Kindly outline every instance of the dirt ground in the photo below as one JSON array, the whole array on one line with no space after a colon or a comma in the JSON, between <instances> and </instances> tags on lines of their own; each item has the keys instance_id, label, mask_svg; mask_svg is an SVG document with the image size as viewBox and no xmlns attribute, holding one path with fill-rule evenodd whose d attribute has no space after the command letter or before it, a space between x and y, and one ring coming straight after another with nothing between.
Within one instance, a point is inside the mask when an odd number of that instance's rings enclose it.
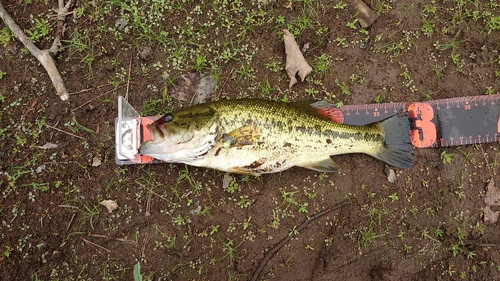
<instances>
[{"instance_id":1,"label":"dirt ground","mask_svg":"<svg viewBox=\"0 0 500 281\"><path fill-rule=\"evenodd\" d=\"M366 2L379 15L372 27L361 29L349 1L223 1L162 0L96 1L78 0L67 19L63 48L54 60L71 94L68 102L60 100L42 66L7 32L3 22L0 45L0 180L2 195L0 202L0 280L249 280L254 277L264 280L500 280L500 228L497 223L485 223L483 212L486 187L491 180L499 184L500 145L496 143L415 150L416 164L410 169L395 169L395 182L388 182L386 164L366 155L342 155L333 157L342 172L324 174L300 168L258 177L226 175L222 172L178 164L116 166L114 126L118 95L128 95L128 100L142 115L158 115L190 104L172 98L173 82L179 75L193 71L214 75L218 86L211 99L253 97L286 100L326 99L337 104L363 104L379 102L415 101L500 93L500 5L495 1L394 1L374 0ZM54 38L56 0L1 1L5 8L25 32L32 35L39 49L49 48ZM292 30L300 47L309 42L305 57L315 69L308 79L288 89L282 33L283 27ZM100 202L113 199L119 207L110 213Z\"/></svg>"}]
</instances>

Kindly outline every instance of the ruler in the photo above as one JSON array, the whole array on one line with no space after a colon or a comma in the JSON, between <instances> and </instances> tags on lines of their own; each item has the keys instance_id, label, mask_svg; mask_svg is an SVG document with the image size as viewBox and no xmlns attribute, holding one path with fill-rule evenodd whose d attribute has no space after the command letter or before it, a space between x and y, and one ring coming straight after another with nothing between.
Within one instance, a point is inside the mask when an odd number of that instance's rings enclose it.
<instances>
[{"instance_id":1,"label":"ruler","mask_svg":"<svg viewBox=\"0 0 500 281\"><path fill-rule=\"evenodd\" d=\"M345 105L341 107L331 107L324 112L331 121L353 125L364 125L380 121L397 114L407 114L413 125L408 135L409 139L404 141L404 145L410 145L416 148L444 147L492 142L500 142L500 94L494 95L472 96L436 100L421 102L408 102L382 103L358 105ZM125 109L135 112L136 117L115 120L116 144L116 161L117 165L154 163L161 162L153 158L136 154L140 144L150 139L149 130L145 127L160 117L139 117L130 105L123 99L119 99L119 112L123 102Z\"/></svg>"},{"instance_id":2,"label":"ruler","mask_svg":"<svg viewBox=\"0 0 500 281\"><path fill-rule=\"evenodd\" d=\"M492 142L500 142L500 94L494 95L472 96L435 100L423 102L404 102L356 105L347 105L330 110L330 118L336 122L354 125L364 125L383 120L399 113L407 113L412 122L412 128L409 135L413 148L443 147Z\"/></svg>"}]
</instances>

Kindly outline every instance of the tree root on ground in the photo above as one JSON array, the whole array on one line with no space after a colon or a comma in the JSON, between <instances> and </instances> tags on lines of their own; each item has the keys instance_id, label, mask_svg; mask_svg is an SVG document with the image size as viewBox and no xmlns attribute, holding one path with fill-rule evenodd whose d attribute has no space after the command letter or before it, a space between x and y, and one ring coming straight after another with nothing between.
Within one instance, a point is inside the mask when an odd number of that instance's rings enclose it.
<instances>
[{"instance_id":1,"label":"tree root on ground","mask_svg":"<svg viewBox=\"0 0 500 281\"><path fill-rule=\"evenodd\" d=\"M277 245L267 252L263 259L260 261L259 265L252 275L251 281L256 281L260 275L264 268L272 257L288 242L294 237L307 227L309 223L323 216L332 211L340 208L346 205L352 201L346 201L334 206L329 208L313 216L299 225L295 230L296 234L291 234L286 237L280 241Z\"/></svg>"},{"instance_id":2,"label":"tree root on ground","mask_svg":"<svg viewBox=\"0 0 500 281\"><path fill-rule=\"evenodd\" d=\"M64 29L64 21L71 5L72 0L70 0L66 6L64 6L64 0L59 0L59 6L57 18L58 18L58 23L57 34L53 43L49 50L40 50L33 44L6 11L0 0L0 16L10 30L14 35L43 66L48 74L55 88L57 93L62 100L67 100L69 96L67 89L50 53L57 54Z\"/></svg>"}]
</instances>

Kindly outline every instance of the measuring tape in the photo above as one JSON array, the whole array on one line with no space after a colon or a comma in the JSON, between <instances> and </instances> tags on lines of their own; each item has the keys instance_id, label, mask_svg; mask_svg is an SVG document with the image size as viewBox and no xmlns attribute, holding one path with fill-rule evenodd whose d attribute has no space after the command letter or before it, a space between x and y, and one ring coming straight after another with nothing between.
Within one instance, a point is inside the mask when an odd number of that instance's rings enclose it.
<instances>
[{"instance_id":1,"label":"measuring tape","mask_svg":"<svg viewBox=\"0 0 500 281\"><path fill-rule=\"evenodd\" d=\"M383 120L396 114L407 113L412 122L412 128L409 133L409 139L407 143L415 148L443 147L483 143L500 141L500 94L495 95L473 96L410 103L404 102L355 105L346 105L338 108L332 107L327 109L328 118L335 122L353 125L364 125ZM116 161L117 165L156 163L160 161L150 157L136 154L132 158L128 155L120 154L119 151L136 151L141 143L151 139L147 125L160 117L144 117L121 122L117 120L115 131L119 133L118 126L126 124L132 127L137 123L136 132L132 130L125 131L135 133L130 135L116 136ZM127 141L126 147L122 139L132 140L132 145Z\"/></svg>"},{"instance_id":2,"label":"measuring tape","mask_svg":"<svg viewBox=\"0 0 500 281\"><path fill-rule=\"evenodd\" d=\"M364 125L375 122L380 121L399 113L408 113L408 117L412 120L412 128L409 134L412 146L416 148L441 147L483 143L500 141L500 94L495 95L473 96L409 103L404 102L356 105L346 105L336 109L329 115L333 121L352 125Z\"/></svg>"}]
</instances>

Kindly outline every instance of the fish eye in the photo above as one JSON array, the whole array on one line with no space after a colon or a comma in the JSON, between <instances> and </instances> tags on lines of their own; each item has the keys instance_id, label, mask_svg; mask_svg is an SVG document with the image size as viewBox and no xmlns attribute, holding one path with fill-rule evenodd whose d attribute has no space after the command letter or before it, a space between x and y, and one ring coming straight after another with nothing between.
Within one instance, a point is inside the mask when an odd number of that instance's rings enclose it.
<instances>
[{"instance_id":1,"label":"fish eye","mask_svg":"<svg viewBox=\"0 0 500 281\"><path fill-rule=\"evenodd\" d=\"M163 122L166 123L170 122L173 118L173 115L169 113L170 114L166 114L163 118Z\"/></svg>"}]
</instances>

